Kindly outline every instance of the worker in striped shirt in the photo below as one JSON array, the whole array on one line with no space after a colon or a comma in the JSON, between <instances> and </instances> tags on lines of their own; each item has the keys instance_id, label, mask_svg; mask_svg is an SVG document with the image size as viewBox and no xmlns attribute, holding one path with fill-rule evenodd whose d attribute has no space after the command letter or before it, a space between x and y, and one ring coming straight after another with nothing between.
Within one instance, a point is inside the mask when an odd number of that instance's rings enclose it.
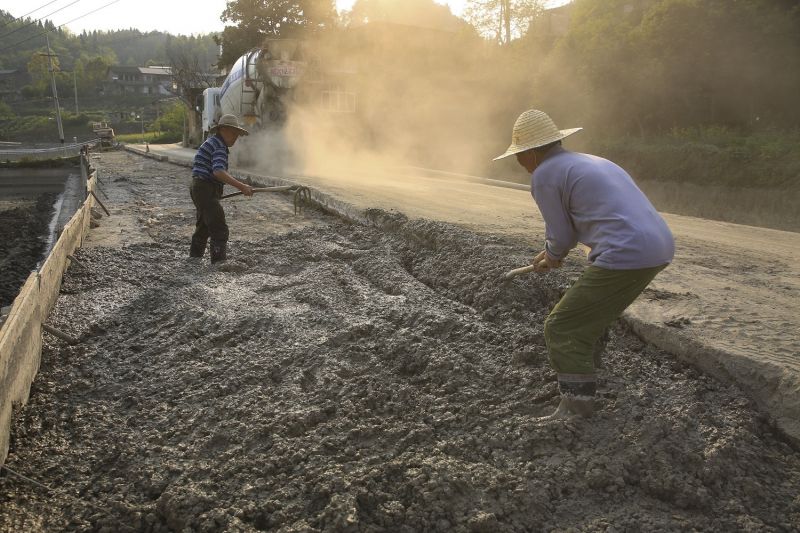
<instances>
[{"instance_id":1,"label":"worker in striped shirt","mask_svg":"<svg viewBox=\"0 0 800 533\"><path fill-rule=\"evenodd\" d=\"M196 208L196 228L191 240L190 257L197 258L203 257L207 244L210 240L210 255L211 263L217 263L226 260L226 251L229 232L221 202L224 183L237 188L246 196L252 196L253 191L250 186L239 181L228 172L228 164L229 148L235 144L239 136L248 135L248 131L240 126L236 116L228 114L222 116L214 127L213 134L199 148L193 162L190 192L192 200Z\"/></svg>"},{"instance_id":2,"label":"worker in striped shirt","mask_svg":"<svg viewBox=\"0 0 800 533\"><path fill-rule=\"evenodd\" d=\"M588 247L590 265L566 292L545 320L544 334L551 364L557 372L561 401L555 413L544 418L548 420L563 418L573 415L590 416L595 408L596 376L595 355L604 332L673 259L675 248L673 236L666 223L625 170L612 162L596 156L567 151L561 145L561 140L582 128L559 130L547 114L538 110L530 110L521 114L514 125L511 144L505 153L494 160L514 155L519 163L531 174L531 192L545 222L545 248L532 260L536 272L546 272L561 265L570 250L580 243Z\"/></svg>"}]
</instances>

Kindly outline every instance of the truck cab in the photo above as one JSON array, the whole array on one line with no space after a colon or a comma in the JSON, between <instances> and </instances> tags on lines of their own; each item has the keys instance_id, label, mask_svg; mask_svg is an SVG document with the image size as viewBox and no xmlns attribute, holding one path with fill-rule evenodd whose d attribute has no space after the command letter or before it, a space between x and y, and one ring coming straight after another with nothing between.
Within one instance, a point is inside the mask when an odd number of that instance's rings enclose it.
<instances>
[{"instance_id":1,"label":"truck cab","mask_svg":"<svg viewBox=\"0 0 800 533\"><path fill-rule=\"evenodd\" d=\"M211 127L215 124L221 115L220 98L221 88L215 87L204 89L198 103L198 110L201 114L201 122L203 134L202 140L204 140L209 136Z\"/></svg>"}]
</instances>

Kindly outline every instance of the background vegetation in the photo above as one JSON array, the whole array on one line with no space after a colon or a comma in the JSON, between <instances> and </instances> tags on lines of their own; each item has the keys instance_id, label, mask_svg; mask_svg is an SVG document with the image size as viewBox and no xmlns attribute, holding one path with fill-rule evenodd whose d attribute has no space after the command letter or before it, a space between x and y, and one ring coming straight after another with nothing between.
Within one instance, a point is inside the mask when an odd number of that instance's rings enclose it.
<instances>
[{"instance_id":1,"label":"background vegetation","mask_svg":"<svg viewBox=\"0 0 800 533\"><path fill-rule=\"evenodd\" d=\"M39 22L30 19L18 20L0 9L0 70L15 70L27 75L28 83L21 87L22 100L0 101L0 140L58 142L48 57L45 34L49 40L54 59L55 76L62 113L65 140L87 140L93 136L90 126L91 121L113 121L115 130L121 133L141 131L142 121L146 130L166 132L163 120L158 119L175 107L175 100L158 96L129 95L115 96L102 94L102 83L107 80L109 67L113 65L134 66L169 65L177 54L191 55L200 69L213 73L219 49L212 35L176 36L161 32L142 32L136 29L86 32L77 35L53 26L51 22ZM180 124L170 123L170 135L160 135L171 142L182 140L182 114Z\"/></svg>"}]
</instances>

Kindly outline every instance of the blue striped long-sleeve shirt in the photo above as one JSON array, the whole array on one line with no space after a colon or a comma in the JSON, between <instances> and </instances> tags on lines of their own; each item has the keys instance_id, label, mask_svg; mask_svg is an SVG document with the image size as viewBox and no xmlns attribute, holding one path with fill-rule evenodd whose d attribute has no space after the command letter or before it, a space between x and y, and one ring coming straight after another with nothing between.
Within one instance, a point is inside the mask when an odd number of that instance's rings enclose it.
<instances>
[{"instance_id":1,"label":"blue striped long-sleeve shirt","mask_svg":"<svg viewBox=\"0 0 800 533\"><path fill-rule=\"evenodd\" d=\"M666 223L627 172L612 162L596 156L571 152L555 146L532 174L531 191L545 221L546 251L554 258L562 259L579 242L590 248L589 261L595 266L615 270L649 268L670 263L674 256L674 239Z\"/></svg>"},{"instance_id":2,"label":"blue striped long-sleeve shirt","mask_svg":"<svg viewBox=\"0 0 800 533\"><path fill-rule=\"evenodd\" d=\"M229 149L221 137L215 134L209 137L200 146L193 160L192 175L198 178L214 182L222 183L215 179L213 172L217 170L228 170L228 161Z\"/></svg>"}]
</instances>

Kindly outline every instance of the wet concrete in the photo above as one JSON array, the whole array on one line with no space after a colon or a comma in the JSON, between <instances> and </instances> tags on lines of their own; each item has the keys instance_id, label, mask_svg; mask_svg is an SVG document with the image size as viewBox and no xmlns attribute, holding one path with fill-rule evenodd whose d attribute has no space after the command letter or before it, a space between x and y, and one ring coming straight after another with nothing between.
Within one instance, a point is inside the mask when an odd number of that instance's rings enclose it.
<instances>
[{"instance_id":1,"label":"wet concrete","mask_svg":"<svg viewBox=\"0 0 800 533\"><path fill-rule=\"evenodd\" d=\"M0 308L11 305L20 288L29 275L45 257L61 230L76 212L85 198L85 186L78 171L74 168L63 167L51 169L44 168L26 169L0 169L0 272Z\"/></svg>"},{"instance_id":2,"label":"wet concrete","mask_svg":"<svg viewBox=\"0 0 800 533\"><path fill-rule=\"evenodd\" d=\"M137 235L101 235L77 254L85 268L70 267L50 323L83 341L71 347L47 337L40 371L28 405L17 414L7 466L52 488L51 492L10 475L0 478L0 529L107 531L627 531L796 531L800 518L800 458L736 387L714 381L618 327L613 331L600 376L600 412L593 418L542 424L535 418L553 410L557 399L555 377L547 365L541 324L552 304L581 268L576 262L554 275L499 281L500 274L528 260L532 251L504 238L379 210L369 212L374 226L353 225L312 210L294 218L290 197L273 195L226 204L232 229L231 260L225 270L186 258L192 218L183 169L162 163L137 164L126 154L109 153L98 162L116 216L124 211L139 221Z\"/></svg>"},{"instance_id":3,"label":"wet concrete","mask_svg":"<svg viewBox=\"0 0 800 533\"><path fill-rule=\"evenodd\" d=\"M676 260L652 282L645 294L626 311L625 318L643 337L717 378L730 381L742 389L796 445L800 445L800 303L800 234L663 213L676 238ZM544 238L544 224L528 192L489 186L490 179L408 167L388 168L381 166L366 169L355 164L356 169L324 169L319 176L291 176L294 182L314 187L316 198L354 220L363 220L363 209L376 207L398 210L412 217L454 223L474 231L518 239L522 246L540 246ZM189 165L194 151L170 145L153 146L150 155ZM577 248L570 253L571 259L585 265L585 249ZM239 176L247 175L238 168Z\"/></svg>"},{"instance_id":4,"label":"wet concrete","mask_svg":"<svg viewBox=\"0 0 800 533\"><path fill-rule=\"evenodd\" d=\"M10 306L25 281L41 259L47 248L48 229L54 215L53 210L54 203L58 197L58 193L48 193L28 198L17 197L13 200L0 200L0 273L0 308Z\"/></svg>"}]
</instances>

